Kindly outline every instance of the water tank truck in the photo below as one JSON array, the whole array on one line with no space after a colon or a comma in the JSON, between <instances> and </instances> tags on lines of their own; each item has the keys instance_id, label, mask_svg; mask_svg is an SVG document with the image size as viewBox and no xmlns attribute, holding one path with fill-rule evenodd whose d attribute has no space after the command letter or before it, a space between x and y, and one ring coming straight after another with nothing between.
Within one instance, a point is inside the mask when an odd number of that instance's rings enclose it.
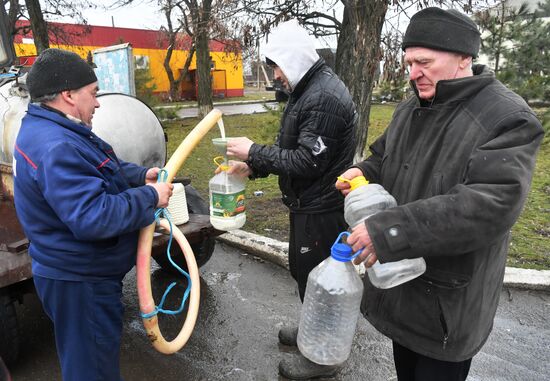
<instances>
[{"instance_id":1,"label":"water tank truck","mask_svg":"<svg viewBox=\"0 0 550 381\"><path fill-rule=\"evenodd\" d=\"M16 309L16 303L22 303L24 294L34 292L31 269L31 261L27 252L28 242L16 216L13 200L13 179L12 164L14 143L30 99L24 83L24 76L20 76L16 69L0 77L0 241L0 338L0 357L8 364L17 358L20 348ZM166 139L161 123L149 107L134 97L122 94L107 93L98 95L98 100L101 106L95 112L93 122L93 131L104 140L110 143L120 158L148 167L156 166L163 167L166 159ZM211 257L215 243L214 237L222 233L214 229L210 223L208 205L200 196L187 179L175 178L184 184L189 217L188 223L177 226L191 245L198 266L204 265ZM171 271L175 271L165 254L168 239L168 235L155 232L153 240L151 255L162 268ZM172 257L179 266L185 269L186 263L178 245L172 245Z\"/></svg>"}]
</instances>

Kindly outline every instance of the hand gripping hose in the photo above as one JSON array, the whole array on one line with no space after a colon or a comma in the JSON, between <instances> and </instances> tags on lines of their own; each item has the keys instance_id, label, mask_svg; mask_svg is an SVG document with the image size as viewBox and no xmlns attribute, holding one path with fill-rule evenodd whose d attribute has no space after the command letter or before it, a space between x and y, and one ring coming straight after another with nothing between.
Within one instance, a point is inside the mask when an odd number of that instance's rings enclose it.
<instances>
[{"instance_id":1,"label":"hand gripping hose","mask_svg":"<svg viewBox=\"0 0 550 381\"><path fill-rule=\"evenodd\" d=\"M198 268L192 250L183 233L177 228L173 229L173 235L180 246L185 257L191 281L190 303L186 319L179 334L171 341L166 341L159 329L157 315L153 313L156 308L152 294L150 273L151 255L155 222L150 225L141 229L139 237L137 255L137 288L140 308L143 317L143 322L147 335L155 348L161 353L170 354L177 352L186 344L193 330L198 314L200 291L200 285ZM177 172L194 148L206 134L221 118L222 114L220 110L214 109L206 115L186 137L171 157L164 169L167 173L167 182L171 182ZM160 225L166 229L170 229L167 220L161 220Z\"/></svg>"}]
</instances>

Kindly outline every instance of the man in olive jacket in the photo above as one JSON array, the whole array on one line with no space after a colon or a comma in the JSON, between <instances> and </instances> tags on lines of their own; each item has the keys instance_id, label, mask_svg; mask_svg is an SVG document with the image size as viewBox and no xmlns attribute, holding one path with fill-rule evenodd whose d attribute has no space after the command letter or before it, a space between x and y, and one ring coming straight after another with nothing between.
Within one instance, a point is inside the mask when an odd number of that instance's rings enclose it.
<instances>
[{"instance_id":1,"label":"man in olive jacket","mask_svg":"<svg viewBox=\"0 0 550 381\"><path fill-rule=\"evenodd\" d=\"M335 178L352 164L355 142L356 112L352 99L345 85L317 54L313 42L306 31L293 20L279 25L270 35L265 50L266 61L274 68L274 78L281 80L290 94L281 122L279 133L275 145L264 145L253 143L249 138L233 138L228 141L226 154L247 161L242 163L235 162L231 172L257 177L264 177L270 174L278 175L283 202L290 210L289 262L291 274L297 280L300 299L304 298L308 274L316 266L330 255L330 248L340 232L347 230L343 214L343 197L334 186ZM281 344L296 345L297 321L293 327L283 327L279 333Z\"/></svg>"},{"instance_id":2,"label":"man in olive jacket","mask_svg":"<svg viewBox=\"0 0 550 381\"><path fill-rule=\"evenodd\" d=\"M377 259L382 263L423 256L428 264L425 274L403 285L385 290L374 288L366 276L362 312L367 320L393 341L395 367L399 380L464 380L468 374L472 357L481 349L491 331L503 280L511 228L518 218L528 194L538 148L543 136L543 130L535 115L522 98L502 85L485 66L470 64L479 51L480 37L477 27L468 17L456 11L428 7L412 17L402 44L415 96L398 105L388 129L370 148L372 156L342 174L349 179L363 174L372 182L379 183L397 199L399 206L375 214L354 230L348 241L355 251L365 248L356 262L371 266ZM347 183L337 182L336 186L346 195L349 191Z\"/></svg>"}]
</instances>

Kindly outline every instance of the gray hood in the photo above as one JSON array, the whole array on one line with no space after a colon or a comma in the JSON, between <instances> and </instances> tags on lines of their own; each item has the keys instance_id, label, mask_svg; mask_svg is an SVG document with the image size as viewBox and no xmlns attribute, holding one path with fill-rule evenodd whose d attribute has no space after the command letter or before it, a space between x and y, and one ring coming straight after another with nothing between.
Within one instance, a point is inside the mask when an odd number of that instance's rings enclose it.
<instances>
[{"instance_id":1,"label":"gray hood","mask_svg":"<svg viewBox=\"0 0 550 381\"><path fill-rule=\"evenodd\" d=\"M296 20L291 20L280 24L272 30L268 37L269 40L265 49L265 56L276 63L280 68L288 79L291 89L294 90L296 86L306 73L320 58L315 49L313 40L306 30L300 26Z\"/></svg>"}]
</instances>

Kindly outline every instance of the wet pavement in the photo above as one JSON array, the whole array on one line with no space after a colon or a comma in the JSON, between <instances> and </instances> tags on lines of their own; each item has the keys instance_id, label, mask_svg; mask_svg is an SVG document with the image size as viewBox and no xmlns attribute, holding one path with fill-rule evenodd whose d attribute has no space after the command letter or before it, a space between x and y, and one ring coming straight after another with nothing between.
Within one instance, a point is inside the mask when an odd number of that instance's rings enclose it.
<instances>
[{"instance_id":1,"label":"wet pavement","mask_svg":"<svg viewBox=\"0 0 550 381\"><path fill-rule=\"evenodd\" d=\"M126 381L157 380L283 380L277 373L277 364L283 356L296 350L277 344L277 333L283 322L290 323L298 321L300 307L295 285L287 270L223 244L218 244L213 257L201 270L201 305L196 327L187 345L177 354L165 356L155 351L146 338L139 315L135 287L135 273L131 272L126 278L124 296L126 307L124 331L121 353L122 375ZM514 380L535 381L550 380L550 293L511 289L503 290L493 332L484 348L474 359L468 381ZM21 359L10 368L14 381L42 381L61 380L51 325L43 313L37 298L30 294L19 309L19 319L23 334ZM373 329L364 319L360 318L351 356L346 366L335 380L395 380L390 341ZM174 338L182 323L182 315L161 318L161 329L168 339ZM152 275L155 298L158 302L165 288L174 278L157 269ZM178 299L166 308L176 308Z\"/></svg>"},{"instance_id":2,"label":"wet pavement","mask_svg":"<svg viewBox=\"0 0 550 381\"><path fill-rule=\"evenodd\" d=\"M249 114L260 113L264 113L271 109L277 109L279 104L280 103L274 102L259 102L255 103L231 104L216 104L214 107L222 111L223 115ZM184 118L197 117L198 113L198 109L195 107L190 108L182 108L177 111L178 118Z\"/></svg>"}]
</instances>

